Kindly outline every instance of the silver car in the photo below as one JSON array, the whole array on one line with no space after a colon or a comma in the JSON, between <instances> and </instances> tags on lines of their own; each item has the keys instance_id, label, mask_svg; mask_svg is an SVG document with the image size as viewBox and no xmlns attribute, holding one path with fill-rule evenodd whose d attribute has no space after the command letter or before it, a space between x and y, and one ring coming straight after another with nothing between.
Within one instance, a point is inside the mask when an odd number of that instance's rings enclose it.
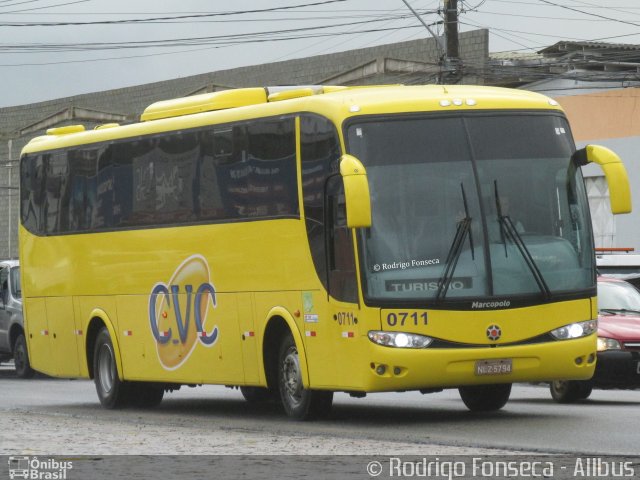
<instances>
[{"instance_id":1,"label":"silver car","mask_svg":"<svg viewBox=\"0 0 640 480\"><path fill-rule=\"evenodd\" d=\"M28 378L34 376L34 371L30 365L24 331L20 279L20 269L18 260L0 261L0 361L6 361L13 358L17 376L21 378Z\"/></svg>"}]
</instances>

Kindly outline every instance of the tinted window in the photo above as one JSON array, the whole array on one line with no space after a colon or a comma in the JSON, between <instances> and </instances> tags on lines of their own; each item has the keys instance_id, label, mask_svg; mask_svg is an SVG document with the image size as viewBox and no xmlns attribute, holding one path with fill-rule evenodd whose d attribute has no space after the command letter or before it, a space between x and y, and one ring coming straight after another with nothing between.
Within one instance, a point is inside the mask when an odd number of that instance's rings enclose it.
<instances>
[{"instance_id":1,"label":"tinted window","mask_svg":"<svg viewBox=\"0 0 640 480\"><path fill-rule=\"evenodd\" d=\"M105 225L100 220L97 205L97 194L98 190L96 170L99 150L94 148L68 151L68 186L70 193L67 205L68 213L68 221L65 228L60 228L60 232L89 230Z\"/></svg>"},{"instance_id":2,"label":"tinted window","mask_svg":"<svg viewBox=\"0 0 640 480\"><path fill-rule=\"evenodd\" d=\"M154 226L299 215L298 205L294 117L253 121L157 135L26 156L22 159L22 221L26 228L38 234L50 234L148 226Z\"/></svg>"},{"instance_id":3,"label":"tinted window","mask_svg":"<svg viewBox=\"0 0 640 480\"><path fill-rule=\"evenodd\" d=\"M322 117L311 115L305 115L300 117L301 133L302 185L306 227L312 256L317 274L327 289L327 267L325 229L326 218L325 211L325 184L330 175L338 172L338 161L340 154L339 142L335 128L330 121Z\"/></svg>"},{"instance_id":4,"label":"tinted window","mask_svg":"<svg viewBox=\"0 0 640 480\"><path fill-rule=\"evenodd\" d=\"M44 206L45 190L45 155L40 154L31 156L21 163L21 187L20 191L21 199L21 220L25 228L33 232L44 232L44 227L42 224Z\"/></svg>"},{"instance_id":5,"label":"tinted window","mask_svg":"<svg viewBox=\"0 0 640 480\"><path fill-rule=\"evenodd\" d=\"M366 166L371 195L372 227L359 231L366 296L370 299L419 301L431 306L452 300L468 308L475 299L490 297L525 303L534 299L566 296L592 289L594 285L593 252L586 194L580 171L571 160L573 146L566 119L556 114L497 113L493 114L467 114L458 118L432 115L367 118L348 127L349 150Z\"/></svg>"}]
</instances>

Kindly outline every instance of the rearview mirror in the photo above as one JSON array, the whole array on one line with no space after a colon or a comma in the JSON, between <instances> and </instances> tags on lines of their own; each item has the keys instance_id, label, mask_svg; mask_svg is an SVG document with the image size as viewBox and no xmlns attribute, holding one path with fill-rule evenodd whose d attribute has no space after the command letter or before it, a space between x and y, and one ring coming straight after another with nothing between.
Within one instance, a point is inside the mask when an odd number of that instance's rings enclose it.
<instances>
[{"instance_id":1,"label":"rearview mirror","mask_svg":"<svg viewBox=\"0 0 640 480\"><path fill-rule=\"evenodd\" d=\"M595 163L599 165L603 171L605 175L609 189L611 210L613 214L621 214L630 213L632 209L630 186L626 169L622 161L618 155L606 147L595 145L588 145L584 148L579 150L574 153L574 158L578 164L585 165L588 163Z\"/></svg>"},{"instance_id":2,"label":"rearview mirror","mask_svg":"<svg viewBox=\"0 0 640 480\"><path fill-rule=\"evenodd\" d=\"M347 214L347 226L350 228L367 227L371 227L371 206L367 175L364 167L360 161L355 157L350 155L343 155L340 160L340 173L343 179Z\"/></svg>"}]
</instances>

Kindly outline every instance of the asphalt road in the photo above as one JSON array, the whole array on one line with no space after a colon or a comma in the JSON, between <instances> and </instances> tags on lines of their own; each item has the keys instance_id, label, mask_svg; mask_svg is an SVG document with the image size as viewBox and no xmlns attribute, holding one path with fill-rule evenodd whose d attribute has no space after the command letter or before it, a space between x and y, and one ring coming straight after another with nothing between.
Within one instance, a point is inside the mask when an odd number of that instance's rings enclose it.
<instances>
[{"instance_id":1,"label":"asphalt road","mask_svg":"<svg viewBox=\"0 0 640 480\"><path fill-rule=\"evenodd\" d=\"M287 419L275 407L249 407L238 391L214 386L187 388L166 395L161 405L153 410L104 410L98 402L93 383L86 380L64 380L41 377L30 380L18 380L4 364L0 369L0 455L47 453L51 455L70 454L265 454L417 454L434 455L514 452L563 453L586 455L639 455L640 449L640 391L595 391L587 401L572 405L559 405L553 402L546 386L514 385L511 399L503 410L488 414L475 414L467 411L455 390L429 395L414 393L372 394L363 399L355 399L343 394L336 394L331 418L323 421L297 423Z\"/></svg>"}]
</instances>

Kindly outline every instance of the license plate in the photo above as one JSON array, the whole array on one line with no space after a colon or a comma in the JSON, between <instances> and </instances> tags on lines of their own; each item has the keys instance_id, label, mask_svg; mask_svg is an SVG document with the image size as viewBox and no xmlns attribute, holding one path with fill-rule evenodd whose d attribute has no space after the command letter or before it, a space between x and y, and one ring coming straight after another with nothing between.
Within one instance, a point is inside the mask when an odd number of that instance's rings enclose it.
<instances>
[{"instance_id":1,"label":"license plate","mask_svg":"<svg viewBox=\"0 0 640 480\"><path fill-rule=\"evenodd\" d=\"M477 376L492 375L503 375L512 373L512 359L501 359L497 360L484 360L476 361L475 366L475 373Z\"/></svg>"}]
</instances>

